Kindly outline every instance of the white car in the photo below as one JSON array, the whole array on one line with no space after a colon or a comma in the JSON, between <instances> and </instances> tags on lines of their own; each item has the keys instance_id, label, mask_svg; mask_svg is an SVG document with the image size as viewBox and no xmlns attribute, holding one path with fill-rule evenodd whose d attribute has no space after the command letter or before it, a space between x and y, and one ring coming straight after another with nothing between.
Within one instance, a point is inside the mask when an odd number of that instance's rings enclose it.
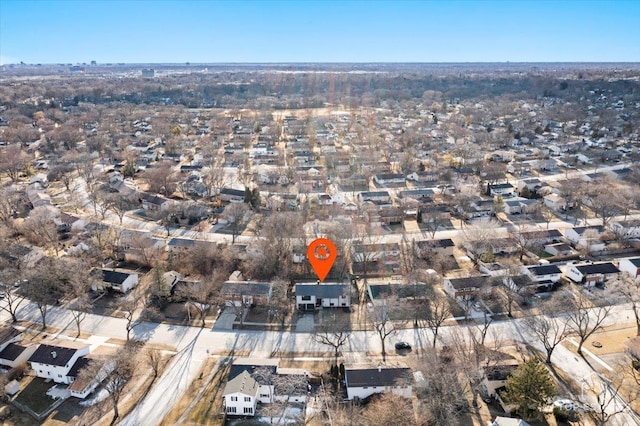
<instances>
[{"instance_id":1,"label":"white car","mask_svg":"<svg viewBox=\"0 0 640 426\"><path fill-rule=\"evenodd\" d=\"M553 405L555 407L561 408L567 411L568 412L576 412L579 408L578 404L571 400L565 399L561 399L554 402Z\"/></svg>"}]
</instances>

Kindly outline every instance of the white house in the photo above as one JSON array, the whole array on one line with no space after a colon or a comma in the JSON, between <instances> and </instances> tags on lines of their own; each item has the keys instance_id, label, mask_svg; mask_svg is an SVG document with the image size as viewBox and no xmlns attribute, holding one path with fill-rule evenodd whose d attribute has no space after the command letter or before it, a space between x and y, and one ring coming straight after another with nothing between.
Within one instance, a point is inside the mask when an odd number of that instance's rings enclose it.
<instances>
[{"instance_id":1,"label":"white house","mask_svg":"<svg viewBox=\"0 0 640 426\"><path fill-rule=\"evenodd\" d=\"M115 362L113 361L105 363L99 371L96 377L92 379L86 379L78 378L78 372L90 362L89 358L81 356L75 364L69 374L74 380L67 389L69 390L71 396L81 399L85 398L98 387L98 386L113 370L115 366Z\"/></svg>"},{"instance_id":2,"label":"white house","mask_svg":"<svg viewBox=\"0 0 640 426\"><path fill-rule=\"evenodd\" d=\"M296 303L296 308L303 310L313 310L319 308L346 307L350 307L350 288L349 284L330 283L325 284L307 283L299 283L295 285Z\"/></svg>"},{"instance_id":3,"label":"white house","mask_svg":"<svg viewBox=\"0 0 640 426\"><path fill-rule=\"evenodd\" d=\"M500 195L505 196L511 196L515 193L515 188L512 184L508 183L499 183L495 184L489 184L489 194L492 196Z\"/></svg>"},{"instance_id":4,"label":"white house","mask_svg":"<svg viewBox=\"0 0 640 426\"><path fill-rule=\"evenodd\" d=\"M102 269L102 283L92 285L92 291L102 290L109 288L122 293L125 293L138 285L139 278L137 273L126 271L122 271L107 269Z\"/></svg>"},{"instance_id":5,"label":"white house","mask_svg":"<svg viewBox=\"0 0 640 426\"><path fill-rule=\"evenodd\" d=\"M89 353L90 349L89 345L76 347L70 347L67 341L64 347L56 343L55 345L41 344L34 352L28 360L37 377L46 379L50 379L57 383L62 383L69 384L73 382L75 377L69 374L78 360Z\"/></svg>"},{"instance_id":6,"label":"white house","mask_svg":"<svg viewBox=\"0 0 640 426\"><path fill-rule=\"evenodd\" d=\"M577 283L582 283L586 286L593 286L599 283L603 283L610 279L620 272L618 268L610 262L601 262L599 263L592 263L568 265L565 275L573 281Z\"/></svg>"},{"instance_id":7,"label":"white house","mask_svg":"<svg viewBox=\"0 0 640 426\"><path fill-rule=\"evenodd\" d=\"M0 325L0 365L7 367L12 368L27 361L30 356L35 352L37 345L30 343L22 343L22 333L13 327L5 325Z\"/></svg>"},{"instance_id":8,"label":"white house","mask_svg":"<svg viewBox=\"0 0 640 426\"><path fill-rule=\"evenodd\" d=\"M156 211L162 211L166 209L171 205L171 201L165 198L155 195L144 193L140 195L140 199L142 206L143 210Z\"/></svg>"},{"instance_id":9,"label":"white house","mask_svg":"<svg viewBox=\"0 0 640 426\"><path fill-rule=\"evenodd\" d=\"M546 264L548 265L524 266L522 268L522 272L526 274L533 281L538 282L542 282L549 281L555 283L559 281L562 277L562 273L558 266L554 264Z\"/></svg>"},{"instance_id":10,"label":"white house","mask_svg":"<svg viewBox=\"0 0 640 426\"><path fill-rule=\"evenodd\" d=\"M640 257L633 258L629 258L621 259L618 267L620 271L628 273L631 277L636 278L640 275Z\"/></svg>"},{"instance_id":11,"label":"white house","mask_svg":"<svg viewBox=\"0 0 640 426\"><path fill-rule=\"evenodd\" d=\"M627 220L623 221L611 222L610 227L613 232L617 235L624 236L628 238L640 238L640 219L635 219L633 220Z\"/></svg>"},{"instance_id":12,"label":"white house","mask_svg":"<svg viewBox=\"0 0 640 426\"><path fill-rule=\"evenodd\" d=\"M379 366L380 367L356 368L345 368L345 380L347 391L347 399L352 400L355 398L359 399L363 399L378 393L391 392L397 395L407 398L411 398L412 392L412 380L411 369L404 367L393 367L391 368Z\"/></svg>"},{"instance_id":13,"label":"white house","mask_svg":"<svg viewBox=\"0 0 640 426\"><path fill-rule=\"evenodd\" d=\"M470 297L474 295L489 282L490 276L488 275L476 275L478 276L461 277L457 278L453 277L448 277L444 278L444 291L453 298L459 298Z\"/></svg>"},{"instance_id":14,"label":"white house","mask_svg":"<svg viewBox=\"0 0 640 426\"><path fill-rule=\"evenodd\" d=\"M544 196L543 201L546 206L552 210L557 211L561 211L566 209L567 205L566 199L555 193L552 193Z\"/></svg>"},{"instance_id":15,"label":"white house","mask_svg":"<svg viewBox=\"0 0 640 426\"><path fill-rule=\"evenodd\" d=\"M223 404L227 415L234 416L254 416L258 400L259 390L258 382L245 370L235 377L227 382L223 394Z\"/></svg>"},{"instance_id":16,"label":"white house","mask_svg":"<svg viewBox=\"0 0 640 426\"><path fill-rule=\"evenodd\" d=\"M569 228L565 229L564 233L567 240L576 245L588 249L589 253L594 253L602 251L606 245L601 238L604 233L604 228L598 225L598 226L579 227Z\"/></svg>"}]
</instances>

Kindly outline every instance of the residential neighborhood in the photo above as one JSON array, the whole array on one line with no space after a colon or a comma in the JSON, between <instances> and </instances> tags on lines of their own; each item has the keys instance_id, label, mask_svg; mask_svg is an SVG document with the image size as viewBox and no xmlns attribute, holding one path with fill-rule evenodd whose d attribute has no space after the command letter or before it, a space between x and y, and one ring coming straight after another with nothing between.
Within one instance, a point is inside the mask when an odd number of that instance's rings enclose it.
<instances>
[{"instance_id":1,"label":"residential neighborhood","mask_svg":"<svg viewBox=\"0 0 640 426\"><path fill-rule=\"evenodd\" d=\"M85 67L2 65L0 106L0 358L2 402L15 424L346 424L359 417L371 424L479 425L638 424L638 353L633 350L640 335L640 138L637 66L589 65L496 67L372 64L355 72L345 65L288 66L114 65L98 64ZM316 274L306 249L317 237L332 240L337 252L325 279ZM533 381L540 393L535 402L520 388Z\"/></svg>"}]
</instances>

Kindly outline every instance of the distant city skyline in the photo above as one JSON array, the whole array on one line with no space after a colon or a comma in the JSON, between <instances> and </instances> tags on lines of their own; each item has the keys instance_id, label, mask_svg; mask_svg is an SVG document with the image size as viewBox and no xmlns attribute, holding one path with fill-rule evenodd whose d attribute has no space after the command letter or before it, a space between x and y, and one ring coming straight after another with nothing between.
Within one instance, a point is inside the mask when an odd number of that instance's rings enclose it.
<instances>
[{"instance_id":1,"label":"distant city skyline","mask_svg":"<svg viewBox=\"0 0 640 426\"><path fill-rule=\"evenodd\" d=\"M32 1L0 0L0 63L89 63L94 60L100 63L265 63L332 62L640 62L640 2L634 1L373 1L313 2L273 1L180 1Z\"/></svg>"}]
</instances>

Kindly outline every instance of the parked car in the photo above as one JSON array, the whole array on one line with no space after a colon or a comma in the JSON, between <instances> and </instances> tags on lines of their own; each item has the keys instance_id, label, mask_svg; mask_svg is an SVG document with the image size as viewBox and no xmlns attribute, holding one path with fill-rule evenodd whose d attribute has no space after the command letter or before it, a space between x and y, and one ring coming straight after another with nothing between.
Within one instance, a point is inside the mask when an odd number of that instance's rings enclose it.
<instances>
[{"instance_id":1,"label":"parked car","mask_svg":"<svg viewBox=\"0 0 640 426\"><path fill-rule=\"evenodd\" d=\"M404 342L403 341L395 343L395 349L398 350L411 350L411 346L408 342Z\"/></svg>"}]
</instances>

